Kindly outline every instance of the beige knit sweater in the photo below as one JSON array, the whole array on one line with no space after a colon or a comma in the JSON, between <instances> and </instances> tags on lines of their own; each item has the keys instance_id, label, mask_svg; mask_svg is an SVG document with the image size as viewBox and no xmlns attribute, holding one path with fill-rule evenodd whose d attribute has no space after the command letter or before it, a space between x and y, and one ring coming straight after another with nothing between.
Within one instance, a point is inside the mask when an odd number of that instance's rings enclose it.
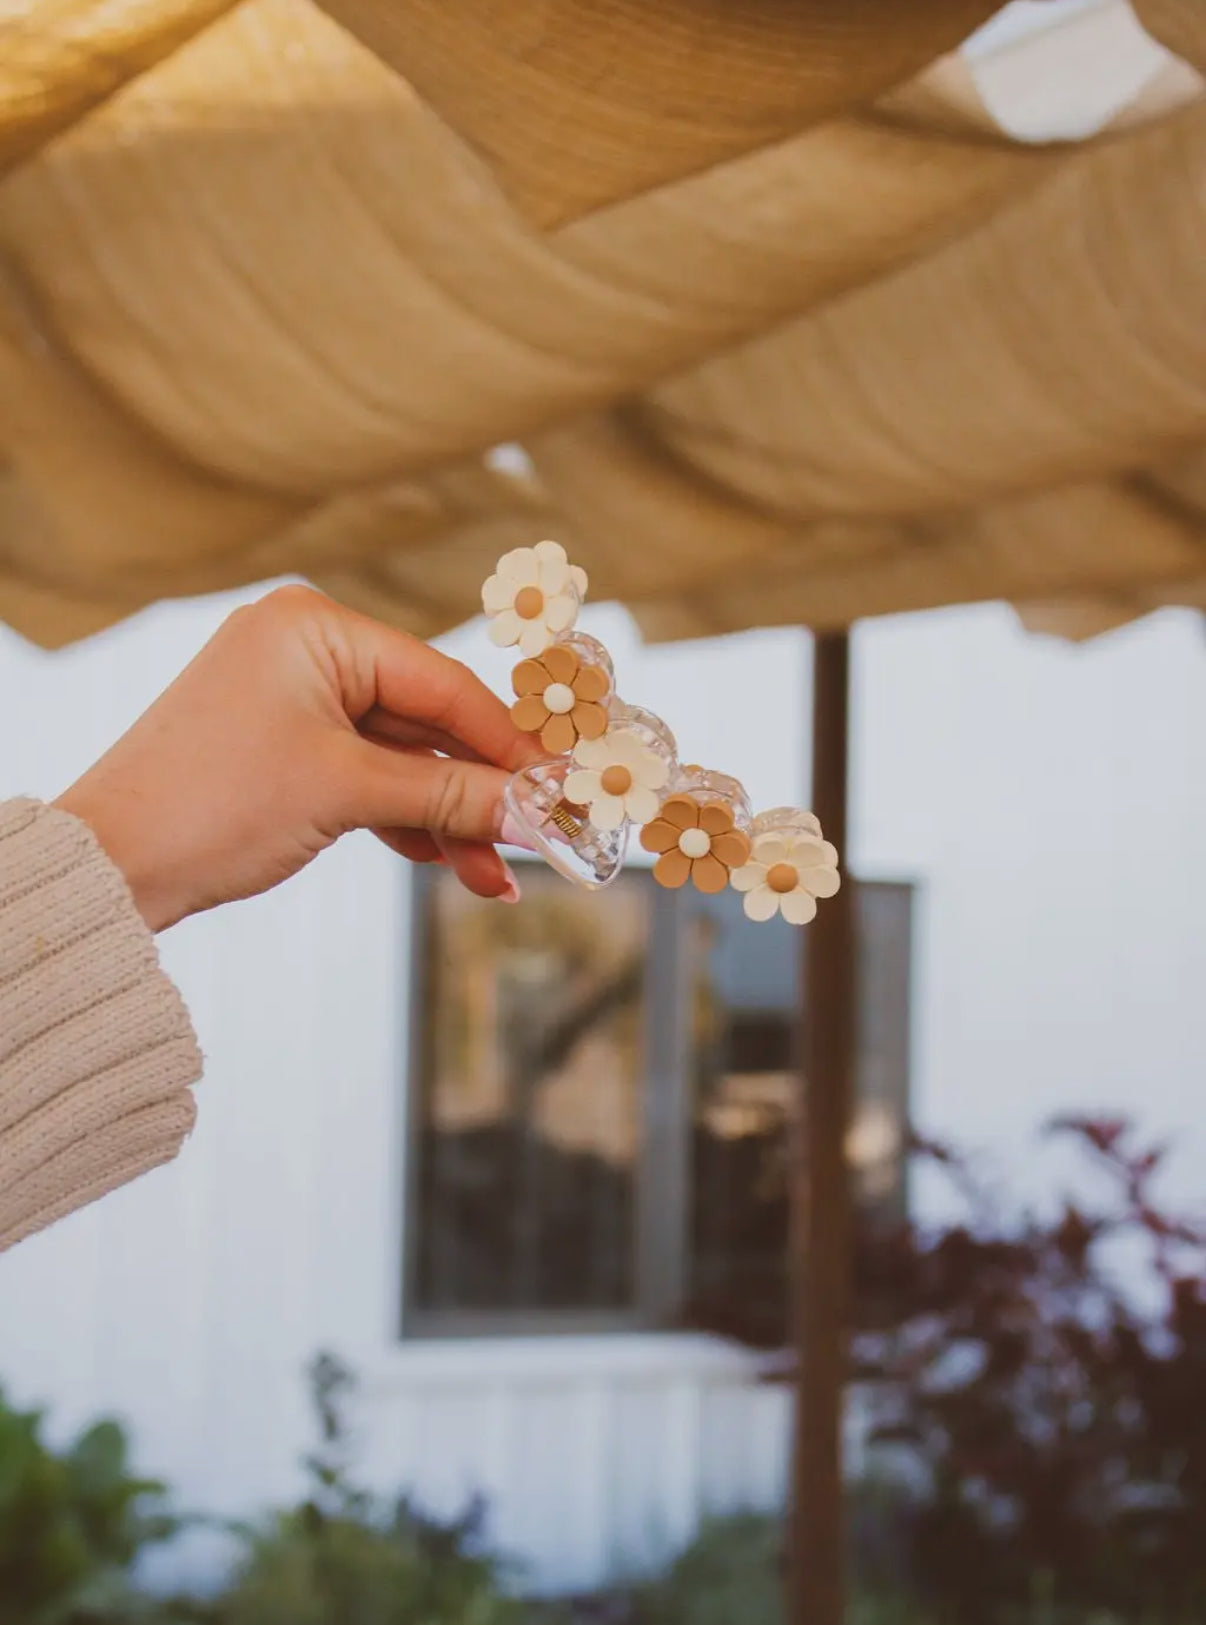
<instances>
[{"instance_id":1,"label":"beige knit sweater","mask_svg":"<svg viewBox=\"0 0 1206 1625\"><path fill-rule=\"evenodd\" d=\"M201 1074L201 1057L179 992L160 968L154 939L138 914L125 881L83 822L31 799L0 802L0 1250L173 1157L193 1124L195 1109L190 1086Z\"/></svg>"}]
</instances>

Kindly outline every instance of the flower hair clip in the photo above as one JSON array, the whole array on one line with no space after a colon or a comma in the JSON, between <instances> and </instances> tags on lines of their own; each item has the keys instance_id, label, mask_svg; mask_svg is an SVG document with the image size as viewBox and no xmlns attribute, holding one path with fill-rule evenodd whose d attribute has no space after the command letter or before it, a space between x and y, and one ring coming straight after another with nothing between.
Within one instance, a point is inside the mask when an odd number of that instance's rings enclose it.
<instances>
[{"instance_id":1,"label":"flower hair clip","mask_svg":"<svg viewBox=\"0 0 1206 1625\"><path fill-rule=\"evenodd\" d=\"M649 852L658 854L653 876L660 885L675 890L690 883L701 893L715 894L726 890L733 874L747 862L752 851L748 831L751 821L748 799L740 782L725 775L691 767L682 770L671 794L662 803L655 818L647 823L641 834L641 845Z\"/></svg>"},{"instance_id":2,"label":"flower hair clip","mask_svg":"<svg viewBox=\"0 0 1206 1625\"><path fill-rule=\"evenodd\" d=\"M499 648L518 646L525 657L537 658L561 635L574 626L588 587L586 572L570 564L563 546L547 539L530 548L518 548L501 557L494 573L484 584L482 594L483 609L491 622L489 637Z\"/></svg>"},{"instance_id":3,"label":"flower hair clip","mask_svg":"<svg viewBox=\"0 0 1206 1625\"><path fill-rule=\"evenodd\" d=\"M656 715L617 700L613 705L606 734L596 740L582 740L574 749L575 770L566 779L566 794L584 807L589 822L597 829L606 830L647 823L657 813L659 794L675 770L676 744L666 725Z\"/></svg>"},{"instance_id":4,"label":"flower hair clip","mask_svg":"<svg viewBox=\"0 0 1206 1625\"><path fill-rule=\"evenodd\" d=\"M572 751L581 741L598 741L608 730L607 703L614 689L612 662L601 644L584 634L571 634L553 643L539 656L523 660L513 669L512 685L517 698L511 709L512 720L523 732L537 733L550 756Z\"/></svg>"},{"instance_id":5,"label":"flower hair clip","mask_svg":"<svg viewBox=\"0 0 1206 1625\"><path fill-rule=\"evenodd\" d=\"M562 874L595 890L610 883L621 868L632 829L657 813L660 792L676 770L677 754L674 738L662 720L638 707L626 705L613 693L603 715L604 727L597 731L597 718L591 712L588 727L580 731L570 754L545 761L514 775L507 788L508 808L529 834L538 851ZM557 658L564 646L559 643L543 658L561 671ZM571 735L568 729L554 737L568 742ZM548 725L540 733L548 749Z\"/></svg>"},{"instance_id":6,"label":"flower hair clip","mask_svg":"<svg viewBox=\"0 0 1206 1625\"><path fill-rule=\"evenodd\" d=\"M748 918L759 923L780 916L793 925L806 925L817 915L817 900L832 897L840 888L837 849L823 838L820 822L810 813L787 808L761 814L753 823L750 859L731 876L734 889L744 894L744 910Z\"/></svg>"},{"instance_id":7,"label":"flower hair clip","mask_svg":"<svg viewBox=\"0 0 1206 1625\"><path fill-rule=\"evenodd\" d=\"M548 758L513 776L506 789L507 808L531 838L534 847L559 874L591 890L609 885L620 872L634 828L645 851L655 855L654 880L667 889L693 888L708 896L731 889L742 895L746 917L759 923L779 917L798 926L815 918L818 900L834 896L840 885L837 850L825 840L815 814L785 807L753 817L745 787L730 775L679 762L675 737L661 718L618 697L612 659L598 640L573 630L587 590L587 577L554 541L506 553L482 590L492 641L501 648L518 647L522 657L512 672L512 717L518 729L539 736Z\"/></svg>"}]
</instances>

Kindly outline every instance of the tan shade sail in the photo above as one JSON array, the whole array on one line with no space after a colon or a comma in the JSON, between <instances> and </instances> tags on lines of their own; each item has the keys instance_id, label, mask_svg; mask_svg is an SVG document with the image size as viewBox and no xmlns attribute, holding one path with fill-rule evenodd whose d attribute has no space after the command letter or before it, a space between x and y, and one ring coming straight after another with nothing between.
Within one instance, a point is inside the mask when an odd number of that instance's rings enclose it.
<instances>
[{"instance_id":1,"label":"tan shade sail","mask_svg":"<svg viewBox=\"0 0 1206 1625\"><path fill-rule=\"evenodd\" d=\"M997 8L994 0L932 0L904 7L896 0L741 0L526 0L324 0L324 8L404 77L434 110L487 161L509 198L535 223L546 228L782 139L899 84L954 47Z\"/></svg>"},{"instance_id":2,"label":"tan shade sail","mask_svg":"<svg viewBox=\"0 0 1206 1625\"><path fill-rule=\"evenodd\" d=\"M454 8L429 0L244 0L237 5L131 0L32 0L0 21L0 390L0 616L48 646L84 635L150 601L294 572L424 635L473 614L482 577L503 548L554 533L590 567L594 596L624 596L652 636L678 637L787 620L832 627L865 615L979 598L1013 598L1032 624L1083 635L1165 603L1206 601L1206 254L1205 24L1189 0L1149 0L1139 10L1158 52L1122 0L1079 11L1054 31L961 55L942 55L994 8L961 0L804 0L736 8L692 0L476 0ZM1081 139L1039 142L1046 96ZM1117 104L1096 106L1119 57ZM501 442L523 446L505 468L487 454Z\"/></svg>"}]
</instances>

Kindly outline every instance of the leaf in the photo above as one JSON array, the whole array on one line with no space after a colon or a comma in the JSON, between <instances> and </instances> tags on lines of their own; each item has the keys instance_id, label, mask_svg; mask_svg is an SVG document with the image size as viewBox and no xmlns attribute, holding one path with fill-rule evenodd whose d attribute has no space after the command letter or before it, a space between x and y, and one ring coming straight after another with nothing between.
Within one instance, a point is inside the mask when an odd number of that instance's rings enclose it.
<instances>
[{"instance_id":1,"label":"leaf","mask_svg":"<svg viewBox=\"0 0 1206 1625\"><path fill-rule=\"evenodd\" d=\"M127 1445L124 1430L114 1421L106 1419L94 1424L76 1442L68 1458L80 1492L86 1496L99 1498L119 1488L127 1488L125 1474L127 1458Z\"/></svg>"}]
</instances>

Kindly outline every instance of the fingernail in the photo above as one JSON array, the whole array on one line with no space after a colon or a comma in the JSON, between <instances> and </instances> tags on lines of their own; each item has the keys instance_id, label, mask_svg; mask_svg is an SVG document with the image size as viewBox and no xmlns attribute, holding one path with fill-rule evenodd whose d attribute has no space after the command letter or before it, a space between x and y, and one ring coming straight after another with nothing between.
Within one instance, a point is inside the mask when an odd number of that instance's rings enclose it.
<instances>
[{"instance_id":1,"label":"fingernail","mask_svg":"<svg viewBox=\"0 0 1206 1625\"><path fill-rule=\"evenodd\" d=\"M513 872L504 862L503 866L507 881L506 889L499 896L499 900L509 905L514 905L520 903L522 895L521 889Z\"/></svg>"},{"instance_id":2,"label":"fingernail","mask_svg":"<svg viewBox=\"0 0 1206 1625\"><path fill-rule=\"evenodd\" d=\"M538 850L531 835L509 810L503 818L500 830L500 843L534 853Z\"/></svg>"}]
</instances>

